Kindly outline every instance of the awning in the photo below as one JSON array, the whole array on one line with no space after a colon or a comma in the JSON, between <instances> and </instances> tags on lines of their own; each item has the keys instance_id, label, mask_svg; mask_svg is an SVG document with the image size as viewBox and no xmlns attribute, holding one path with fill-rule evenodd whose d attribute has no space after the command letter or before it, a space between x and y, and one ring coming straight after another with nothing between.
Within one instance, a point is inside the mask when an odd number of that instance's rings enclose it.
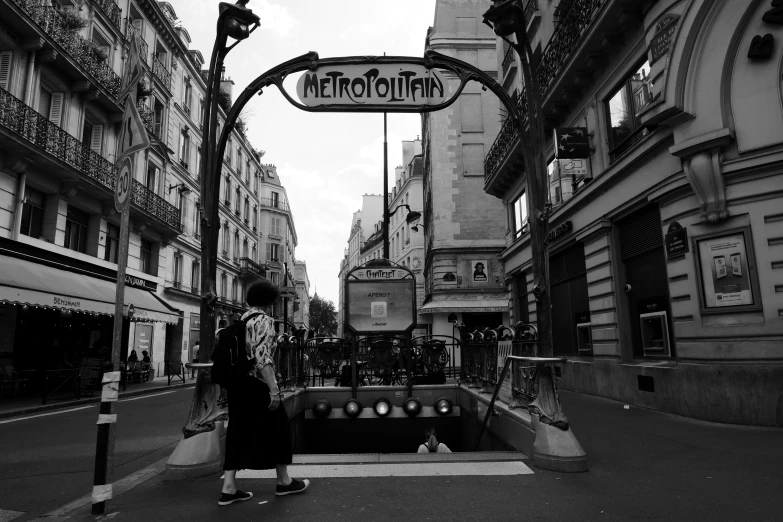
<instances>
[{"instance_id":1,"label":"awning","mask_svg":"<svg viewBox=\"0 0 783 522\"><path fill-rule=\"evenodd\" d=\"M508 311L508 299L472 299L470 300L434 300L421 307L418 312L421 314L442 313L463 312L503 312Z\"/></svg>"},{"instance_id":2,"label":"awning","mask_svg":"<svg viewBox=\"0 0 783 522\"><path fill-rule=\"evenodd\" d=\"M115 305L116 284L112 281L104 280L8 256L0 256L0 302L105 315L114 315ZM127 317L128 305L133 303L134 313L131 319L135 321L150 321L176 324L179 319L179 311L169 306L152 292L132 287L125 286L124 313Z\"/></svg>"}]
</instances>

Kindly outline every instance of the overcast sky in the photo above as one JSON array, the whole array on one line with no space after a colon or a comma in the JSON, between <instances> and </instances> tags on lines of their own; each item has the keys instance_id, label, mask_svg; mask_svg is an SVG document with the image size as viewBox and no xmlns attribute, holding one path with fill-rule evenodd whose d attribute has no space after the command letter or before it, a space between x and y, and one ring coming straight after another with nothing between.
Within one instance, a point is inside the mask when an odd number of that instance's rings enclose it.
<instances>
[{"instance_id":1,"label":"overcast sky","mask_svg":"<svg viewBox=\"0 0 783 522\"><path fill-rule=\"evenodd\" d=\"M383 187L383 114L308 113L291 106L273 86L249 104L249 138L253 146L267 151L263 161L275 164L289 196L298 237L297 259L306 261L311 285L310 290L338 304L338 269L347 242L353 212L360 209L363 193L381 194ZM423 56L426 31L433 24L435 0L250 0L248 5L261 19L262 26L231 52L226 61L226 73L235 83L234 96L260 74L280 63L310 51L316 51L322 57L373 55ZM192 38L191 49L197 49L209 60L214 40L218 1L214 0L170 0L180 20ZM390 185L393 184L394 167L401 163L401 141L414 139L422 132L419 114L389 114L388 119L389 166ZM286 81L287 89L295 96L295 78Z\"/></svg>"}]
</instances>

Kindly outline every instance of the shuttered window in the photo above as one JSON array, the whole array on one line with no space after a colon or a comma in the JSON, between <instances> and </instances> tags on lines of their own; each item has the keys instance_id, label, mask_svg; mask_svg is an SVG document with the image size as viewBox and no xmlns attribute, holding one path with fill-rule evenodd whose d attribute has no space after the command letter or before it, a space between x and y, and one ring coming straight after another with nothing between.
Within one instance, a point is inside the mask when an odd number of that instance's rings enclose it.
<instances>
[{"instance_id":1,"label":"shuttered window","mask_svg":"<svg viewBox=\"0 0 783 522\"><path fill-rule=\"evenodd\" d=\"M51 95L48 118L52 123L58 126L62 126L63 107L64 99L64 93L60 92L53 92Z\"/></svg>"},{"instance_id":2,"label":"shuttered window","mask_svg":"<svg viewBox=\"0 0 783 522\"><path fill-rule=\"evenodd\" d=\"M655 205L650 205L640 210L618 223L622 260L628 259L663 246L662 228L659 208Z\"/></svg>"},{"instance_id":3,"label":"shuttered window","mask_svg":"<svg viewBox=\"0 0 783 522\"><path fill-rule=\"evenodd\" d=\"M104 125L100 124L101 125L93 125L92 129L90 141L90 149L97 154L100 154L102 149Z\"/></svg>"},{"instance_id":4,"label":"shuttered window","mask_svg":"<svg viewBox=\"0 0 783 522\"><path fill-rule=\"evenodd\" d=\"M13 53L12 51L2 51L0 54L0 88L9 91L10 89L10 81L12 65Z\"/></svg>"},{"instance_id":5,"label":"shuttered window","mask_svg":"<svg viewBox=\"0 0 783 522\"><path fill-rule=\"evenodd\" d=\"M583 244L579 243L550 258L549 275L551 285L556 285L585 274L586 272L584 249Z\"/></svg>"}]
</instances>

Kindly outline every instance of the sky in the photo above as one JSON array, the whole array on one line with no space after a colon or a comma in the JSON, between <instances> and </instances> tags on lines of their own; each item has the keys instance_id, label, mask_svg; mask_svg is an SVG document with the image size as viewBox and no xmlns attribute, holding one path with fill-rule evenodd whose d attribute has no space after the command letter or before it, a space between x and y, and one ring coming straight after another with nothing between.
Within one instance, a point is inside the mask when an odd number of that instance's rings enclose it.
<instances>
[{"instance_id":1,"label":"sky","mask_svg":"<svg viewBox=\"0 0 783 522\"><path fill-rule=\"evenodd\" d=\"M360 209L363 194L381 194L383 190L383 114L307 113L289 104L274 86L250 103L245 114L252 146L267 152L262 162L274 164L288 195L298 238L296 258L307 263L311 296L315 293L338 304L338 271L348 239L353 212ZM426 34L434 19L435 0L250 0L247 7L261 17L261 26L231 52L226 59L226 73L234 82L234 97L259 75L280 63L310 51L317 51L321 57L384 55L423 57ZM197 49L209 60L214 42L218 0L170 0L179 19L192 38L191 49ZM402 140L413 140L422 133L420 114L388 114L388 168L391 187L394 181L394 168L402 162ZM286 88L295 95L295 77L285 81Z\"/></svg>"}]
</instances>

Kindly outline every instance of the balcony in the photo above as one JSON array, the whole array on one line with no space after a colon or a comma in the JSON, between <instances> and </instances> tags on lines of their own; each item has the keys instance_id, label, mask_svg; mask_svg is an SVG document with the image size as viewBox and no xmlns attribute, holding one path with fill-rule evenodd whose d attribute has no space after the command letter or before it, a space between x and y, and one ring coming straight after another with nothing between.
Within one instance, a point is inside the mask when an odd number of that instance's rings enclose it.
<instances>
[{"instance_id":1,"label":"balcony","mask_svg":"<svg viewBox=\"0 0 783 522\"><path fill-rule=\"evenodd\" d=\"M164 64L156 57L153 60L153 66L152 71L154 76L165 86L168 91L171 91L171 74L166 68Z\"/></svg>"},{"instance_id":2,"label":"balcony","mask_svg":"<svg viewBox=\"0 0 783 522\"><path fill-rule=\"evenodd\" d=\"M98 6L115 27L119 30L121 29L121 9L114 0L93 0L93 3Z\"/></svg>"},{"instance_id":3,"label":"balcony","mask_svg":"<svg viewBox=\"0 0 783 522\"><path fill-rule=\"evenodd\" d=\"M153 137L159 140L157 133L155 131L154 118L154 114L152 109L148 108L147 105L140 101L137 101L137 108L140 115L145 125L147 132Z\"/></svg>"},{"instance_id":4,"label":"balcony","mask_svg":"<svg viewBox=\"0 0 783 522\"><path fill-rule=\"evenodd\" d=\"M555 84L567 82L578 75L583 81L596 73L593 62L600 62L606 51L607 42L624 31L636 31L639 24L633 24L635 7L619 2L609 2L605 0L574 0L572 6L561 20L543 52L541 60L535 72L538 79L547 129L557 125L568 107L568 103L581 96L577 88L574 94L557 99L556 93L564 89L554 89ZM521 167L521 157L516 157L519 144L517 128L511 119L507 118L485 159L485 192L501 198ZM517 108L522 115L523 124L527 125L527 101L524 88L517 99ZM526 20L530 21L534 18L539 18L537 1L531 0L526 7ZM573 54L578 50L585 59L581 64L574 65ZM551 111L557 105L557 114ZM582 68L577 72L572 71L576 67Z\"/></svg>"},{"instance_id":5,"label":"balcony","mask_svg":"<svg viewBox=\"0 0 783 522\"><path fill-rule=\"evenodd\" d=\"M283 211L289 212L288 206L283 202L277 199L269 198L259 198L259 203L262 207L273 208Z\"/></svg>"},{"instance_id":6,"label":"balcony","mask_svg":"<svg viewBox=\"0 0 783 522\"><path fill-rule=\"evenodd\" d=\"M135 33L139 35L138 44L139 42L139 55L143 63L147 65L148 45L143 39L139 33L133 25L132 20L128 18L126 21L126 38L129 40L132 34Z\"/></svg>"},{"instance_id":7,"label":"balcony","mask_svg":"<svg viewBox=\"0 0 783 522\"><path fill-rule=\"evenodd\" d=\"M38 32L44 34L48 43L55 51L54 60L58 60L58 52L64 56L59 59L60 64L66 72L70 72L72 76L82 76L99 85L105 90L107 100L114 105L114 110L118 110L116 103L116 96L120 93L121 83L121 77L114 72L105 60L100 58L93 43L83 38L75 31L67 26L63 16L58 10L50 6L41 5L33 0L14 0L6 4L0 14L14 29L18 37L24 38L31 29L22 24L16 23L8 16L8 10L13 8L11 4L16 6L22 16L31 22ZM69 63L66 56L73 60L73 64Z\"/></svg>"},{"instance_id":8,"label":"balcony","mask_svg":"<svg viewBox=\"0 0 783 522\"><path fill-rule=\"evenodd\" d=\"M112 201L117 172L116 166L83 144L78 140L3 89L0 89L0 128L4 128L13 133L15 143L8 143L4 136L0 136L0 149L11 150L30 145L48 154L41 155L39 166L44 169L46 159L55 166L48 172L54 172L64 164L82 175L99 198L105 199L108 204ZM181 233L180 211L175 207L137 181L133 180L131 196L132 210L136 214L142 214L151 226L155 226L166 235ZM72 178L72 172L66 172L66 176Z\"/></svg>"}]
</instances>

